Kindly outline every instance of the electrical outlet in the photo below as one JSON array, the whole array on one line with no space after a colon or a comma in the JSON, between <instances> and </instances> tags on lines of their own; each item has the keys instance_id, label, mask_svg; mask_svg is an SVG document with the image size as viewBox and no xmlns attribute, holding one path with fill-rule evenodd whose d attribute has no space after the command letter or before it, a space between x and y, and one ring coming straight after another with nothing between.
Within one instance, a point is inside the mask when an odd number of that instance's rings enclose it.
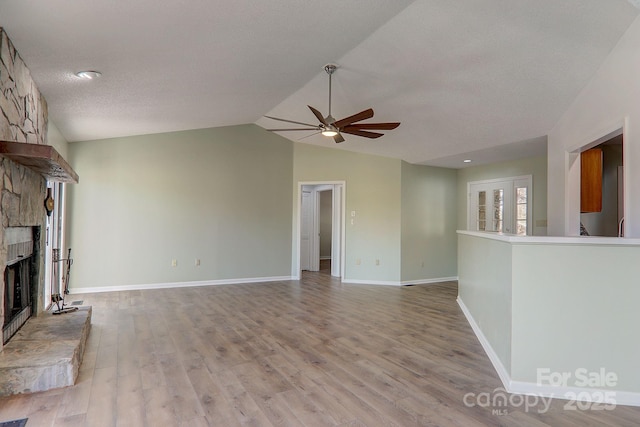
<instances>
[{"instance_id":1,"label":"electrical outlet","mask_svg":"<svg viewBox=\"0 0 640 427\"><path fill-rule=\"evenodd\" d=\"M198 260L196 257L195 262L195 266L200 266L201 262L199 258Z\"/></svg>"},{"instance_id":2,"label":"electrical outlet","mask_svg":"<svg viewBox=\"0 0 640 427\"><path fill-rule=\"evenodd\" d=\"M380 265L380 260L378 259L375 260L375 265L378 266Z\"/></svg>"},{"instance_id":3,"label":"electrical outlet","mask_svg":"<svg viewBox=\"0 0 640 427\"><path fill-rule=\"evenodd\" d=\"M176 259L172 259L171 264L172 267L177 267L177 261Z\"/></svg>"},{"instance_id":4,"label":"electrical outlet","mask_svg":"<svg viewBox=\"0 0 640 427\"><path fill-rule=\"evenodd\" d=\"M356 260L356 265L361 265L361 259L359 258L357 259Z\"/></svg>"}]
</instances>

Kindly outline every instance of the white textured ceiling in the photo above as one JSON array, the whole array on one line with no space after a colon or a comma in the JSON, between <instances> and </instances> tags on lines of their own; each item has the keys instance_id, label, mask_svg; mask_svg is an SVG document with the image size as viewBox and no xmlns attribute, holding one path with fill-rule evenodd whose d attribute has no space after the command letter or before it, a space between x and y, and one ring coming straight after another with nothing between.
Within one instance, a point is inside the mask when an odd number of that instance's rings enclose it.
<instances>
[{"instance_id":1,"label":"white textured ceiling","mask_svg":"<svg viewBox=\"0 0 640 427\"><path fill-rule=\"evenodd\" d=\"M545 136L594 73L639 12L625 0L349 0L193 1L165 0L0 0L0 21L30 69L35 80L47 100L51 119L69 142L256 122L263 127L281 127L282 123L260 118L266 114L303 122L315 123L307 103L327 114L328 79L322 68L329 61L341 65L334 76L332 114L338 119L372 106L377 115L369 121L401 121L400 127L375 140L347 135L338 148L400 158L413 163L460 167L462 158L473 157L476 164L545 152ZM72 73L86 69L101 70L103 77L95 81L79 81ZM333 140L314 135L301 142L335 147ZM281 133L295 141L307 133Z\"/></svg>"}]
</instances>

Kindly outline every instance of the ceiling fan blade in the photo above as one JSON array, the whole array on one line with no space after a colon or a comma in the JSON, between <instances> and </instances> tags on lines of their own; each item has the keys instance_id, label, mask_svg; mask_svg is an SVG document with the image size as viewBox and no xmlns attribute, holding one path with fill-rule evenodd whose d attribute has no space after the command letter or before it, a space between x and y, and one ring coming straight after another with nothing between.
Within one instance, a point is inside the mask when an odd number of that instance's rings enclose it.
<instances>
[{"instance_id":1,"label":"ceiling fan blade","mask_svg":"<svg viewBox=\"0 0 640 427\"><path fill-rule=\"evenodd\" d=\"M351 134L368 138L372 138L372 139L381 137L384 134L371 132L355 129L350 129L346 128L341 130L342 134L343 133Z\"/></svg>"},{"instance_id":2,"label":"ceiling fan blade","mask_svg":"<svg viewBox=\"0 0 640 427\"><path fill-rule=\"evenodd\" d=\"M330 125L326 122L326 120L325 119L320 112L316 109L308 105L308 107L313 113L320 122L321 123L326 126Z\"/></svg>"},{"instance_id":3,"label":"ceiling fan blade","mask_svg":"<svg viewBox=\"0 0 640 427\"><path fill-rule=\"evenodd\" d=\"M335 122L334 126L338 128L343 128L343 127L362 120L368 119L373 117L374 113L373 109L369 109L365 110L351 116L347 117Z\"/></svg>"},{"instance_id":4,"label":"ceiling fan blade","mask_svg":"<svg viewBox=\"0 0 640 427\"><path fill-rule=\"evenodd\" d=\"M318 127L310 127L308 128L295 128L275 129L267 129L265 130L275 132L288 131L305 131L314 130L319 131Z\"/></svg>"},{"instance_id":5,"label":"ceiling fan blade","mask_svg":"<svg viewBox=\"0 0 640 427\"><path fill-rule=\"evenodd\" d=\"M264 117L275 120L285 122L297 124L307 126L314 127L316 130L318 127L317 125L300 122L290 120L268 116L265 115Z\"/></svg>"},{"instance_id":6,"label":"ceiling fan blade","mask_svg":"<svg viewBox=\"0 0 640 427\"><path fill-rule=\"evenodd\" d=\"M339 133L334 136L333 137L333 138L336 143L340 143L344 141L346 141L345 140L340 133Z\"/></svg>"},{"instance_id":7,"label":"ceiling fan blade","mask_svg":"<svg viewBox=\"0 0 640 427\"><path fill-rule=\"evenodd\" d=\"M401 124L398 122L391 122L387 123L356 123L345 126L344 129L351 129L362 130L366 129L371 130L392 130L397 128Z\"/></svg>"}]
</instances>

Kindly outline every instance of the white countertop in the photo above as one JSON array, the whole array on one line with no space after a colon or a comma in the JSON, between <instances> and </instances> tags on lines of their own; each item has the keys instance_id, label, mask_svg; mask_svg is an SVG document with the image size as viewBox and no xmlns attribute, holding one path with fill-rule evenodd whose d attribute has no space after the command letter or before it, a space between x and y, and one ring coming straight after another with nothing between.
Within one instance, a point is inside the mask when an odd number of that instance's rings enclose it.
<instances>
[{"instance_id":1,"label":"white countertop","mask_svg":"<svg viewBox=\"0 0 640 427\"><path fill-rule=\"evenodd\" d=\"M602 237L594 236L521 236L510 234L491 232L470 231L464 230L457 230L458 234L501 241L513 244L553 244L576 245L591 245L624 246L640 246L640 238L635 238Z\"/></svg>"}]
</instances>

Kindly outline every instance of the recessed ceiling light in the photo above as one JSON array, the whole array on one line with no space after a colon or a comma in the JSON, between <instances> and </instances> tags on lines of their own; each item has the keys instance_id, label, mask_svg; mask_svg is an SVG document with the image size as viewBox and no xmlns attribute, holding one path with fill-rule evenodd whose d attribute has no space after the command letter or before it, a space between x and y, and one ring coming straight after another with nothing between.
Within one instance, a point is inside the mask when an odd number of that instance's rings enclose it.
<instances>
[{"instance_id":1,"label":"recessed ceiling light","mask_svg":"<svg viewBox=\"0 0 640 427\"><path fill-rule=\"evenodd\" d=\"M473 161L470 159L466 159L462 161L465 163L470 163Z\"/></svg>"},{"instance_id":2,"label":"recessed ceiling light","mask_svg":"<svg viewBox=\"0 0 640 427\"><path fill-rule=\"evenodd\" d=\"M102 75L100 72L92 70L88 70L84 71L81 71L74 74L79 78L83 79L87 79L89 80L98 78Z\"/></svg>"}]
</instances>

